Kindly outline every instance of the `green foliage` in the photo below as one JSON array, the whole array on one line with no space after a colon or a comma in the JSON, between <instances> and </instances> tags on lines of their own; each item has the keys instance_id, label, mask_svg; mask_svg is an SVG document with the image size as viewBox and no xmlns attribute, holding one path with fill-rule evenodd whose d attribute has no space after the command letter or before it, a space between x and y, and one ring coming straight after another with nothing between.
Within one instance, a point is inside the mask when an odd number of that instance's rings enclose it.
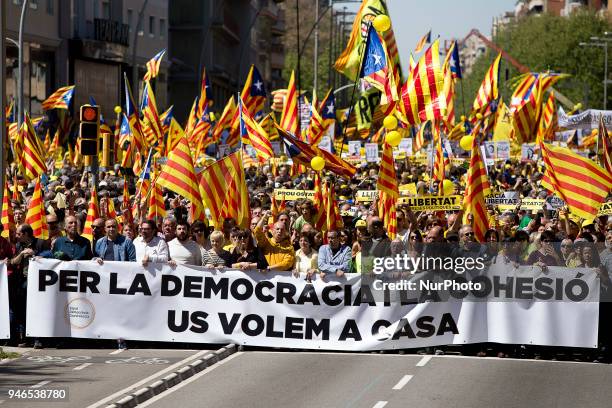
<instances>
[{"instance_id":1,"label":"green foliage","mask_svg":"<svg viewBox=\"0 0 612 408\"><path fill-rule=\"evenodd\" d=\"M571 74L570 78L561 81L554 87L575 103L582 102L584 107L602 109L603 103L604 52L603 47L583 47L578 43L589 42L591 37L602 37L605 31L612 31L612 25L605 19L587 11L573 13L570 17L558 17L546 14L525 17L508 25L497 34L493 41L519 62L527 67L533 72L549 71ZM491 63L497 54L494 50L490 50L477 60L470 74L463 79L463 85L458 85L456 104L458 114L466 114L461 103L465 97L465 108L469 111L478 89ZM506 102L510 100L512 92L512 79L521 73L506 60L502 59L500 74L500 92ZM608 106L610 106L610 90L608 97Z\"/></svg>"}]
</instances>

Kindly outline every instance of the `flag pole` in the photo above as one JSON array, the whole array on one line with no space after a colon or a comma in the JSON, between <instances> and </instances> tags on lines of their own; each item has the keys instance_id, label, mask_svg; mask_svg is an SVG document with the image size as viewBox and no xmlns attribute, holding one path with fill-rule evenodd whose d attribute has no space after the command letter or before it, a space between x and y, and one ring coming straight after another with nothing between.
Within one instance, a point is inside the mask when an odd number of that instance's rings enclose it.
<instances>
[{"instance_id":1,"label":"flag pole","mask_svg":"<svg viewBox=\"0 0 612 408\"><path fill-rule=\"evenodd\" d=\"M598 133L596 141L596 149L595 153L596 163L603 165L602 161L600 160L599 153L599 144L600 138L604 137L601 133L603 126L600 125L603 123L603 114L600 114L600 124Z\"/></svg>"},{"instance_id":2,"label":"flag pole","mask_svg":"<svg viewBox=\"0 0 612 408\"><path fill-rule=\"evenodd\" d=\"M346 132L348 127L350 116L352 112L356 88L361 78L361 71L364 58L370 34L370 29L372 25L372 22L368 22L367 29L367 34L362 51L360 56L358 68L356 75L356 79L354 83L350 101L345 125L342 134L342 141L341 145L340 152L337 152L339 158L341 156L344 146L346 139Z\"/></svg>"}]
</instances>

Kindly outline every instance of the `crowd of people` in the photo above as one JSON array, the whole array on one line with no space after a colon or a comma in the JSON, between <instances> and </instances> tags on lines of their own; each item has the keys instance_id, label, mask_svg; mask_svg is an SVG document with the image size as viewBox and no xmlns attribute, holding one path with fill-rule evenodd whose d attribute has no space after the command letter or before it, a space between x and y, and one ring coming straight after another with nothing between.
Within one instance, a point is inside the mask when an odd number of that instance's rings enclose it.
<instances>
[{"instance_id":1,"label":"crowd of people","mask_svg":"<svg viewBox=\"0 0 612 408\"><path fill-rule=\"evenodd\" d=\"M133 200L138 188L121 175L118 168L101 173L98 191L102 216L92 222L92 241L82 236L86 218L91 185L81 171L67 164L59 169L50 168L44 179L44 198L49 237L43 240L35 237L31 226L25 223L25 215L35 186L18 176L8 180L16 180L20 199L12 200L16 229L0 240L0 259L5 259L8 267L12 330L11 343L41 347L40 341L25 338L26 292L28 264L34 256L66 260L94 260L101 264L107 261L158 263L197 265L205 267L292 273L296 278L307 280L337 278L349 273L371 274L372 258L400 254L419 255L429 243L448 243L466 247L475 245L472 226L464 221L462 211L414 211L406 204L397 207L397 237L390 239L375 202L356 201L357 190L376 190L378 166L374 164L363 164L353 179L345 180L328 173L326 177L335 187L344 227L325 232L315 229L316 208L310 200L283 201L283 210L273 213L272 198L275 189L313 190L314 186L313 170L290 178L291 165L251 167L246 171L251 213L249 229L240 229L234 219L225 219L221 228L215 229L201 221L190 222L188 203L170 191L163 191L167 217L129 222L133 203L124 203L122 192L126 181ZM591 222L573 218L565 208L535 210L523 210L520 206L504 212L493 206L489 207L489 228L485 238L488 244L515 243L515 251L504 254L504 261L522 265L581 267L594 268L599 275L603 294L609 290L612 270L612 216L600 216ZM548 194L540 185L542 174L535 163L510 160L491 166L488 174L498 192L517 191L522 197L543 198ZM428 168L402 160L395 162L399 184L415 183L417 194L436 194L434 184L427 181ZM459 195L463 191L466 167L454 165L447 174ZM110 199L119 210L117 218L109 217L103 209ZM599 354L607 355L607 327L600 335L602 342ZM516 349L503 348L499 355L515 354ZM601 319L609 317L602 303ZM482 356L491 350L476 350Z\"/></svg>"}]
</instances>

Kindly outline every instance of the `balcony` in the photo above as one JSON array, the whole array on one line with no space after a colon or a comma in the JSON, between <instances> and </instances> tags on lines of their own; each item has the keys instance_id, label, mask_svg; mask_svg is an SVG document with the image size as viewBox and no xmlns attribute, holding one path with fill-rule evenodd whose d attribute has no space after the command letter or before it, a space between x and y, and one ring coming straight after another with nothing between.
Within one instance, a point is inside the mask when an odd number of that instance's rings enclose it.
<instances>
[{"instance_id":1,"label":"balcony","mask_svg":"<svg viewBox=\"0 0 612 408\"><path fill-rule=\"evenodd\" d=\"M111 20L95 18L94 21L94 32L93 39L98 41L119 44L125 46L129 46L129 25L120 23L120 22Z\"/></svg>"}]
</instances>

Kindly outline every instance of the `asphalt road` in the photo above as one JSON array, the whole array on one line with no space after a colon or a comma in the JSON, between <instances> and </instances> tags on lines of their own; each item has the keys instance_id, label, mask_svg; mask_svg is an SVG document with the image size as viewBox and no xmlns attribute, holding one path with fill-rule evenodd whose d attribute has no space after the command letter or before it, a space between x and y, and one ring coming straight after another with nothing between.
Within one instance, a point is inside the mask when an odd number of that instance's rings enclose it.
<instances>
[{"instance_id":1,"label":"asphalt road","mask_svg":"<svg viewBox=\"0 0 612 408\"><path fill-rule=\"evenodd\" d=\"M273 352L240 352L231 356L218 365L201 372L139 406L156 408L197 407L233 408L238 407L332 407L395 408L412 406L434 408L526 407L585 408L589 407L606 408L612 405L612 366L603 364L443 356L439 357L389 354L360 354Z\"/></svg>"},{"instance_id":2,"label":"asphalt road","mask_svg":"<svg viewBox=\"0 0 612 408\"><path fill-rule=\"evenodd\" d=\"M44 349L33 351L15 360L0 365L0 407L27 407L34 406L59 408L86 407L93 408L99 406L103 407L115 401L130 390L143 386L197 358L203 357L211 351L177 350L132 349L120 352L116 350L84 349L79 350L55 349ZM68 387L68 401L36 403L32 401L19 401L8 398L7 391L15 387L23 387L27 389L45 389L61 387Z\"/></svg>"}]
</instances>

